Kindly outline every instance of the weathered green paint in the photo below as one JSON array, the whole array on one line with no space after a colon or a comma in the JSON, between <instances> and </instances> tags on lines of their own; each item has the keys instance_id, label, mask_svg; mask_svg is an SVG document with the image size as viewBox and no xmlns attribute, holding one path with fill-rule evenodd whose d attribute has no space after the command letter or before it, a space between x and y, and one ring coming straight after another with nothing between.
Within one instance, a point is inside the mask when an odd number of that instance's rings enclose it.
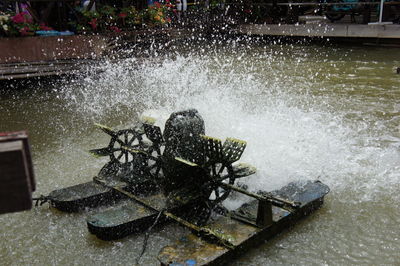
<instances>
[{"instance_id":1,"label":"weathered green paint","mask_svg":"<svg viewBox=\"0 0 400 266\"><path fill-rule=\"evenodd\" d=\"M249 164L245 163L238 163L234 165L233 166L233 171L236 177L238 178L242 177L249 176L256 173L256 168L253 166Z\"/></svg>"},{"instance_id":2,"label":"weathered green paint","mask_svg":"<svg viewBox=\"0 0 400 266\"><path fill-rule=\"evenodd\" d=\"M156 121L156 119L152 117L146 116L142 116L141 119L142 123L148 124L150 125L154 125Z\"/></svg>"}]
</instances>

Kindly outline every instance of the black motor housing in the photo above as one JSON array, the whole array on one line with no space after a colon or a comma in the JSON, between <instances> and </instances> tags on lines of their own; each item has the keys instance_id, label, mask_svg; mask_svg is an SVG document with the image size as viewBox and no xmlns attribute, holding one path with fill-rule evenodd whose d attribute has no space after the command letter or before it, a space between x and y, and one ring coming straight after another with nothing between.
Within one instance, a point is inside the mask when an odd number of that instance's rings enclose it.
<instances>
[{"instance_id":1,"label":"black motor housing","mask_svg":"<svg viewBox=\"0 0 400 266\"><path fill-rule=\"evenodd\" d=\"M165 149L163 155L163 165L169 166L164 169L163 170L166 182L164 187L167 194L171 191L183 187L188 186L188 184L201 184L203 173L196 173L199 169L188 166L176 160L176 158L180 158L189 161L198 165L203 165L205 160L202 140L200 136L201 134L205 135L205 126L204 121L196 109L191 109L172 113L166 122L164 131Z\"/></svg>"}]
</instances>

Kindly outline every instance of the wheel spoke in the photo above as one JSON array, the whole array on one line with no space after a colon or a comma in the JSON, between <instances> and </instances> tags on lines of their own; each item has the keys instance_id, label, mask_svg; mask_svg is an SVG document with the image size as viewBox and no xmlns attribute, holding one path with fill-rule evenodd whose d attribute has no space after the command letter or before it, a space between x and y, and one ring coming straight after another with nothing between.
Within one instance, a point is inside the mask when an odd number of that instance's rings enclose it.
<instances>
[{"instance_id":1,"label":"wheel spoke","mask_svg":"<svg viewBox=\"0 0 400 266\"><path fill-rule=\"evenodd\" d=\"M109 156L112 164L115 165L115 171L112 171L114 174L120 176L129 183L142 182L136 179L134 173L143 173L148 172L149 174L148 178L154 181L158 180L162 174L162 170L160 158L161 154L160 143L155 143L147 138L145 137L145 133L135 128L120 130L115 132L110 129L103 126L97 126L112 137L107 148L105 148L90 150L91 153L97 156Z\"/></svg>"},{"instance_id":2,"label":"wheel spoke","mask_svg":"<svg viewBox=\"0 0 400 266\"><path fill-rule=\"evenodd\" d=\"M226 166L222 165L218 172L218 175L220 175L223 171L225 167Z\"/></svg>"},{"instance_id":3,"label":"wheel spoke","mask_svg":"<svg viewBox=\"0 0 400 266\"><path fill-rule=\"evenodd\" d=\"M216 166L214 163L212 166L212 173L215 178L217 175L216 170Z\"/></svg>"},{"instance_id":4,"label":"wheel spoke","mask_svg":"<svg viewBox=\"0 0 400 266\"><path fill-rule=\"evenodd\" d=\"M219 182L224 182L231 184L233 184L235 180L235 176L231 164L226 165L221 162L214 162L210 164L209 171L210 178L212 182L209 188L210 193L209 200L213 205L220 203L226 199L229 195L231 190L229 189L223 189L219 187Z\"/></svg>"},{"instance_id":5,"label":"wheel spoke","mask_svg":"<svg viewBox=\"0 0 400 266\"><path fill-rule=\"evenodd\" d=\"M151 155L149 155L148 158L148 160L152 160L156 162L159 160L158 158Z\"/></svg>"},{"instance_id":6,"label":"wheel spoke","mask_svg":"<svg viewBox=\"0 0 400 266\"><path fill-rule=\"evenodd\" d=\"M159 165L156 170L155 176L158 177L159 174L161 170L161 168Z\"/></svg>"},{"instance_id":7,"label":"wheel spoke","mask_svg":"<svg viewBox=\"0 0 400 266\"><path fill-rule=\"evenodd\" d=\"M128 163L129 159L129 153L127 152L125 152L125 163Z\"/></svg>"},{"instance_id":8,"label":"wheel spoke","mask_svg":"<svg viewBox=\"0 0 400 266\"><path fill-rule=\"evenodd\" d=\"M117 138L116 141L117 142L122 146L126 145L125 144L121 139Z\"/></svg>"},{"instance_id":9,"label":"wheel spoke","mask_svg":"<svg viewBox=\"0 0 400 266\"><path fill-rule=\"evenodd\" d=\"M128 143L128 147L129 145L130 147L135 140L136 138L133 134L132 137ZM134 147L137 145L132 146Z\"/></svg>"},{"instance_id":10,"label":"wheel spoke","mask_svg":"<svg viewBox=\"0 0 400 266\"><path fill-rule=\"evenodd\" d=\"M216 188L214 191L216 198L215 200L218 200L220 198L219 189L220 188Z\"/></svg>"}]
</instances>

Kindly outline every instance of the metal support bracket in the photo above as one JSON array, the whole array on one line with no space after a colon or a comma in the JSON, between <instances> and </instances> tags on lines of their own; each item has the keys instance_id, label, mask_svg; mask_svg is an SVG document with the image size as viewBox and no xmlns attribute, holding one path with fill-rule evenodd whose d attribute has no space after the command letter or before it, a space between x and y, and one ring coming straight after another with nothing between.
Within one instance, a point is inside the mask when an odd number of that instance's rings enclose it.
<instances>
[{"instance_id":1,"label":"metal support bracket","mask_svg":"<svg viewBox=\"0 0 400 266\"><path fill-rule=\"evenodd\" d=\"M272 204L271 201L267 200L268 199L263 200L259 199L258 202L258 206L256 222L257 226L263 228L270 226L273 224Z\"/></svg>"}]
</instances>

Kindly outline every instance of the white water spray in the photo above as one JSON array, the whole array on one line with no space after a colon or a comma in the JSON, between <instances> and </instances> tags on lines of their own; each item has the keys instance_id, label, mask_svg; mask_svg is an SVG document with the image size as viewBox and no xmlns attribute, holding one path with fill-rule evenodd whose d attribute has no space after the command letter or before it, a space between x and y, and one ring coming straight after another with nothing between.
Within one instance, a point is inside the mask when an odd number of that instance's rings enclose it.
<instances>
[{"instance_id":1,"label":"white water spray","mask_svg":"<svg viewBox=\"0 0 400 266\"><path fill-rule=\"evenodd\" d=\"M271 190L297 179L320 179L329 185L336 191L363 189L359 194L356 190L342 200L369 200L373 198L374 193L381 192L400 180L398 171L399 153L392 147L366 147L358 144L370 136L358 132L364 126L345 123L346 113L332 110L336 100L327 98L323 101L310 95L308 88L316 85L318 73L296 71L291 79L283 71L283 67L276 62L276 56L281 56L282 52L264 51L261 55L247 54L237 54L230 56L226 53L212 53L208 57L191 55L141 62L135 59L128 59L117 63L104 64L102 73L86 77L81 87L66 93L67 100L72 103L80 114L98 118L113 112L115 117L127 110L133 110L138 116L144 114L157 118L161 127L171 112L189 108L197 108L206 122L206 134L220 138L234 137L246 140L248 144L242 160L254 164L258 170L256 177L248 178L246 182L252 190ZM302 60L297 60L293 64L298 67ZM132 121L121 122L129 125ZM303 83L298 83L300 76Z\"/></svg>"}]
</instances>

